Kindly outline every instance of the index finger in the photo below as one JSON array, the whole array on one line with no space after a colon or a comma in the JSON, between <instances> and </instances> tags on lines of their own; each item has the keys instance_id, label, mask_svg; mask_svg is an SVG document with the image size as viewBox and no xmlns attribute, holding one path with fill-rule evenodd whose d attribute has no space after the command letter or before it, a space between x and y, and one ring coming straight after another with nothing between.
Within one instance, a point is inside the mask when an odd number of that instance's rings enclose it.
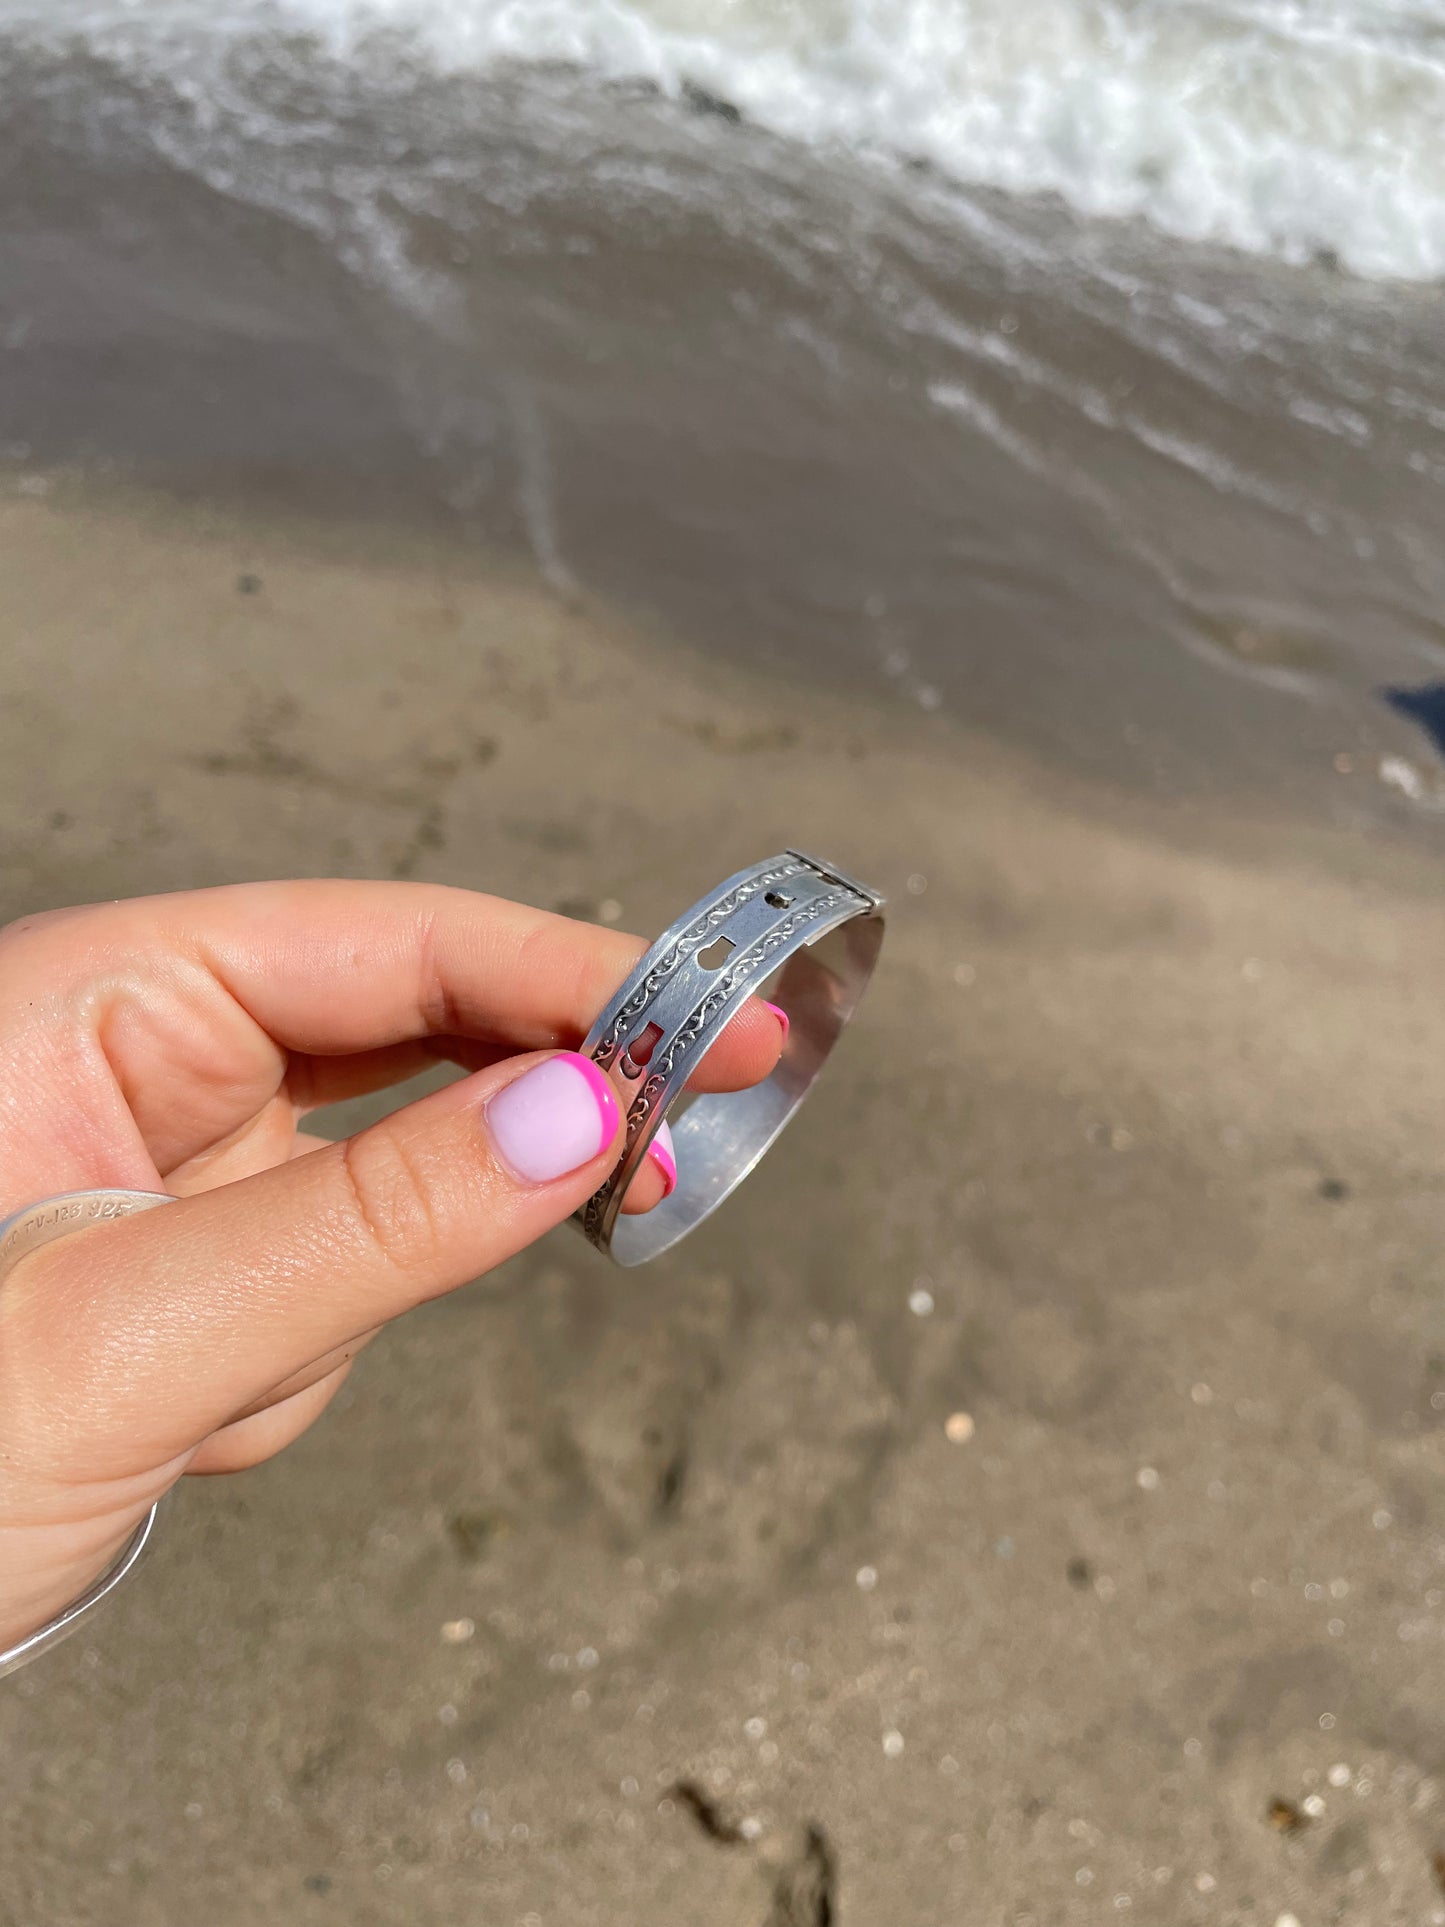
<instances>
[{"instance_id":1,"label":"index finger","mask_svg":"<svg viewBox=\"0 0 1445 1927\"><path fill-rule=\"evenodd\" d=\"M116 920L113 938L125 948L134 934L153 955L157 944L195 956L254 1021L287 1051L318 1056L348 1055L427 1037L463 1037L515 1051L575 1047L647 946L642 939L491 896L446 886L400 882L305 880L228 886L111 906L95 914ZM698 1089L734 1090L757 1082L773 1069L782 1046L782 1026L753 998L709 1052L696 1079Z\"/></svg>"}]
</instances>

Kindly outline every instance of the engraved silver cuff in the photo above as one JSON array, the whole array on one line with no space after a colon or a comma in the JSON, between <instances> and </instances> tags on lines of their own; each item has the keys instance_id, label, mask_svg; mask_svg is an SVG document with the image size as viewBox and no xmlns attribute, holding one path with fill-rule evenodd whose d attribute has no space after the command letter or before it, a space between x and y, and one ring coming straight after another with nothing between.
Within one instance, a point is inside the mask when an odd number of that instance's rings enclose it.
<instances>
[{"instance_id":1,"label":"engraved silver cuff","mask_svg":"<svg viewBox=\"0 0 1445 1927\"><path fill-rule=\"evenodd\" d=\"M0 1286L9 1270L27 1253L71 1233L175 1201L169 1194L113 1189L96 1189L57 1195L31 1205L0 1222ZM0 1649L0 1677L16 1671L69 1636L84 1618L120 1585L137 1564L149 1538L160 1506L152 1506L105 1573L50 1621L7 1649Z\"/></svg>"},{"instance_id":2,"label":"engraved silver cuff","mask_svg":"<svg viewBox=\"0 0 1445 1927\"><path fill-rule=\"evenodd\" d=\"M756 1165L804 1099L861 997L878 959L884 928L882 896L825 862L792 849L733 876L697 903L654 944L596 1021L582 1049L631 1093L624 1155L608 1180L575 1219L592 1243L624 1267L643 1263L671 1247L706 1218ZM746 1091L698 1096L673 1124L678 1183L663 1203L647 1213L620 1216L622 1201L661 1122L706 1054L745 1000L772 980L767 997L785 1011L791 1024L781 1059L770 1077Z\"/></svg>"}]
</instances>

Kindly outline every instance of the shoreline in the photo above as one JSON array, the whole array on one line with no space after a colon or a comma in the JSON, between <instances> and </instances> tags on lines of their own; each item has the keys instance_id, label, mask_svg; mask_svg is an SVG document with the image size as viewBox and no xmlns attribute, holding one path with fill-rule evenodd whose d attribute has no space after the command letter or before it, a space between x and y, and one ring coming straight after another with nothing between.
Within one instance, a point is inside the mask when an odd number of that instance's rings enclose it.
<instances>
[{"instance_id":1,"label":"shoreline","mask_svg":"<svg viewBox=\"0 0 1445 1927\"><path fill-rule=\"evenodd\" d=\"M874 171L668 106L553 90L545 75L358 90L341 154L329 122L292 126L284 158L244 138L219 176L203 137L119 71L40 63L1 204L14 287L0 304L0 410L9 449L274 512L287 503L308 521L408 520L535 561L560 589L579 583L666 637L952 719L1049 765L1205 805L1238 786L1324 816L1389 821L1398 794L1339 782L1334 762L1400 758L1402 782L1432 801L1440 788L1437 748L1391 699L1426 694L1440 654L1437 508L1445 474L1444 366L1427 299L1066 215L1058 206ZM375 147L399 157L378 175L352 163ZM150 137L157 112L175 146Z\"/></svg>"},{"instance_id":2,"label":"shoreline","mask_svg":"<svg viewBox=\"0 0 1445 1927\"><path fill-rule=\"evenodd\" d=\"M1213 793L1182 792L1135 770L1091 769L1034 752L947 713L922 711L906 692L829 679L805 661L729 658L703 637L670 626L653 611L573 582L552 580L534 555L490 541L423 506L412 521L398 520L387 505L367 514L342 505L306 506L282 490L200 492L95 468L0 465L0 516L11 524L10 542L24 545L30 528L86 528L125 549L124 531L170 543L199 588L210 557L216 598L208 612L236 642L276 643L256 560L271 553L311 575L330 569L341 582L373 575L384 588L404 590L429 577L436 593L424 616L437 651L460 626L459 605L503 601L527 631L545 671L559 672L569 660L573 636L624 659L641 689L676 683L680 694L648 714L676 760L699 750L744 759L784 754L809 736L857 759L873 744L897 762L973 768L995 796L1003 789L1024 809L1045 797L1056 812L1170 850L1295 871L1303 863L1320 876L1430 900L1437 886L1436 858L1445 829L1445 782L1413 733L1386 720L1364 747L1320 757L1312 783L1281 786L1237 770ZM252 740L253 774L284 776L286 751L255 744L256 722L235 719ZM722 726L687 711L697 691L729 713ZM215 772L242 759L211 751ZM296 769L302 789L319 774ZM772 722L755 720L760 709L779 713ZM456 634L453 661L465 667Z\"/></svg>"}]
</instances>

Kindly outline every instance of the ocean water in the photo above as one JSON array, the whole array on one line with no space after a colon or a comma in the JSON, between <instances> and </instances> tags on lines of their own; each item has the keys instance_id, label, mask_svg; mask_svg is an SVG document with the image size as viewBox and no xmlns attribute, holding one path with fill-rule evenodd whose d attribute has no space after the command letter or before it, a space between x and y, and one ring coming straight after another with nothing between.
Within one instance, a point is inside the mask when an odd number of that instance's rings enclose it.
<instances>
[{"instance_id":1,"label":"ocean water","mask_svg":"<svg viewBox=\"0 0 1445 1927\"><path fill-rule=\"evenodd\" d=\"M890 699L946 712L1166 787L1314 784L1344 814L1435 809L1433 689L1445 676L1445 310L1445 4L864 0L0 0L0 85L9 137L0 165L0 438L16 460L100 459L206 486L305 477L313 500L389 476L395 497L432 499L483 542L522 545L564 594L601 590L651 608L705 646L870 682Z\"/></svg>"}]
</instances>

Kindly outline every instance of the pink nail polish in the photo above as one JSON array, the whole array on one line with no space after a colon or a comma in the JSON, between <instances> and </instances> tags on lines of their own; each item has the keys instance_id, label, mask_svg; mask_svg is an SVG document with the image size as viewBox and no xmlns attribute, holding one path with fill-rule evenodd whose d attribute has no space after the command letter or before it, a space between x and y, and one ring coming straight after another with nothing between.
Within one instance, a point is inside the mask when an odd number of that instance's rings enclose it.
<instances>
[{"instance_id":1,"label":"pink nail polish","mask_svg":"<svg viewBox=\"0 0 1445 1927\"><path fill-rule=\"evenodd\" d=\"M763 1000L767 1009L776 1017L782 1027L784 1042L786 1044L790 1031L790 1020L786 1012L780 1007L770 1002Z\"/></svg>"},{"instance_id":2,"label":"pink nail polish","mask_svg":"<svg viewBox=\"0 0 1445 1927\"><path fill-rule=\"evenodd\" d=\"M530 1183L548 1182L590 1162L613 1140L620 1118L618 1101L607 1079L590 1059L574 1053L561 1053L538 1065L500 1091L487 1106L486 1119L498 1154L515 1175Z\"/></svg>"},{"instance_id":3,"label":"pink nail polish","mask_svg":"<svg viewBox=\"0 0 1445 1927\"><path fill-rule=\"evenodd\" d=\"M678 1171L672 1136L668 1124L664 1119L649 1145L647 1155L657 1166L664 1180L665 1186L664 1196L670 1196L678 1181Z\"/></svg>"}]
</instances>

